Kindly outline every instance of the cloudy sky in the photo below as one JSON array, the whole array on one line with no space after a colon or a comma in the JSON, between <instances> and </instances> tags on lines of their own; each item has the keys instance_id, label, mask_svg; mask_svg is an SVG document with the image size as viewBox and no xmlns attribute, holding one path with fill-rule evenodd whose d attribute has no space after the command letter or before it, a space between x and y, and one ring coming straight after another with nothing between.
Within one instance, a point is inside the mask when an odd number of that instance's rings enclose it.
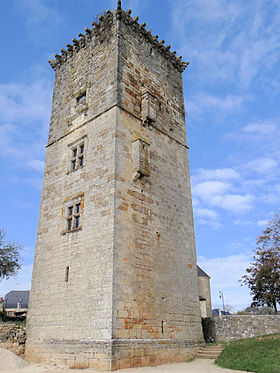
<instances>
[{"instance_id":1,"label":"cloudy sky","mask_svg":"<svg viewBox=\"0 0 280 373\"><path fill-rule=\"evenodd\" d=\"M257 237L265 227L268 221L279 209L280 195L279 150L280 86L280 4L279 0L123 0L124 9L131 8L150 29L181 55L190 63L184 74L184 82L188 143L190 147L190 157L198 262L211 276L213 306L220 307L219 290L224 293L225 303L233 305L237 311L250 304L249 291L238 282L250 262ZM12 289L29 289L36 234L44 160L44 148L47 138L54 74L47 61L95 20L97 14L108 9L114 9L117 1L107 0L8 0L0 3L1 21L0 100L0 163L1 213L0 227L7 231L9 239L23 245L24 266L17 278L0 283L0 297Z\"/></svg>"}]
</instances>

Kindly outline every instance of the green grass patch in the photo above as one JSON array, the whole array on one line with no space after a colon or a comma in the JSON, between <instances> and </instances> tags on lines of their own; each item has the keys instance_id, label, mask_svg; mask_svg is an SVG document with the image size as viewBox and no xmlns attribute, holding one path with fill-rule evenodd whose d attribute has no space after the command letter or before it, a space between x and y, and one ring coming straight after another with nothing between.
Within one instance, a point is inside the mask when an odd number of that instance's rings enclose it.
<instances>
[{"instance_id":1,"label":"green grass patch","mask_svg":"<svg viewBox=\"0 0 280 373\"><path fill-rule=\"evenodd\" d=\"M191 362L195 360L195 357L192 357L186 360L184 361L187 363Z\"/></svg>"},{"instance_id":2,"label":"green grass patch","mask_svg":"<svg viewBox=\"0 0 280 373\"><path fill-rule=\"evenodd\" d=\"M280 373L280 334L274 334L274 335L258 337L230 342L225 344L222 354L216 359L215 363L219 366L225 368L250 372L261 373Z\"/></svg>"}]
</instances>

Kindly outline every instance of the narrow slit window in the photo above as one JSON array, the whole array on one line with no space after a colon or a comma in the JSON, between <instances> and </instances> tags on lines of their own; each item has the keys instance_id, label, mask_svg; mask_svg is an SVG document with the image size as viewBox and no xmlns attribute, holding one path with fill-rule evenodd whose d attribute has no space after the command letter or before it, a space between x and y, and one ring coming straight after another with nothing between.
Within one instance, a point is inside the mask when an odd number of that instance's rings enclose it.
<instances>
[{"instance_id":1,"label":"narrow slit window","mask_svg":"<svg viewBox=\"0 0 280 373\"><path fill-rule=\"evenodd\" d=\"M69 266L67 266L65 270L65 282L68 282L69 280Z\"/></svg>"}]
</instances>

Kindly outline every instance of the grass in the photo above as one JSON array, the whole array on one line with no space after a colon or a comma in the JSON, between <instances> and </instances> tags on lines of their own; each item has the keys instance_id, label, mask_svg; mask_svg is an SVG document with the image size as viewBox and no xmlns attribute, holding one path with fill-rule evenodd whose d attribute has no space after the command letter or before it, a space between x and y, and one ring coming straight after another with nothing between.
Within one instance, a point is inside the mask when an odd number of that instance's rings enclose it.
<instances>
[{"instance_id":1,"label":"grass","mask_svg":"<svg viewBox=\"0 0 280 373\"><path fill-rule=\"evenodd\" d=\"M280 334L276 334L274 335L258 337L230 342L225 344L223 352L215 361L218 366L225 368L258 373L280 373Z\"/></svg>"},{"instance_id":2,"label":"grass","mask_svg":"<svg viewBox=\"0 0 280 373\"><path fill-rule=\"evenodd\" d=\"M187 360L184 361L187 363L191 362L195 360L195 357L190 357L192 358L188 358Z\"/></svg>"}]
</instances>

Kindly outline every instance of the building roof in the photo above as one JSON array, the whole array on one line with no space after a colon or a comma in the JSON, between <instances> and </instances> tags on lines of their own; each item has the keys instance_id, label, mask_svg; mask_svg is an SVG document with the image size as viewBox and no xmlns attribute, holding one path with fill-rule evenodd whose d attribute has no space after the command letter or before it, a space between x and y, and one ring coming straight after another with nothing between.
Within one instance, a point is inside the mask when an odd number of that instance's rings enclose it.
<instances>
[{"instance_id":1,"label":"building roof","mask_svg":"<svg viewBox=\"0 0 280 373\"><path fill-rule=\"evenodd\" d=\"M19 302L20 308L28 308L29 295L30 291L13 290L6 294L5 297L3 307L6 308L17 308Z\"/></svg>"},{"instance_id":2,"label":"building roof","mask_svg":"<svg viewBox=\"0 0 280 373\"><path fill-rule=\"evenodd\" d=\"M197 265L197 273L199 277L205 277L210 278L210 276Z\"/></svg>"},{"instance_id":3,"label":"building roof","mask_svg":"<svg viewBox=\"0 0 280 373\"><path fill-rule=\"evenodd\" d=\"M212 316L219 316L219 309L212 309ZM232 315L230 312L221 310L221 315L224 316Z\"/></svg>"}]
</instances>

